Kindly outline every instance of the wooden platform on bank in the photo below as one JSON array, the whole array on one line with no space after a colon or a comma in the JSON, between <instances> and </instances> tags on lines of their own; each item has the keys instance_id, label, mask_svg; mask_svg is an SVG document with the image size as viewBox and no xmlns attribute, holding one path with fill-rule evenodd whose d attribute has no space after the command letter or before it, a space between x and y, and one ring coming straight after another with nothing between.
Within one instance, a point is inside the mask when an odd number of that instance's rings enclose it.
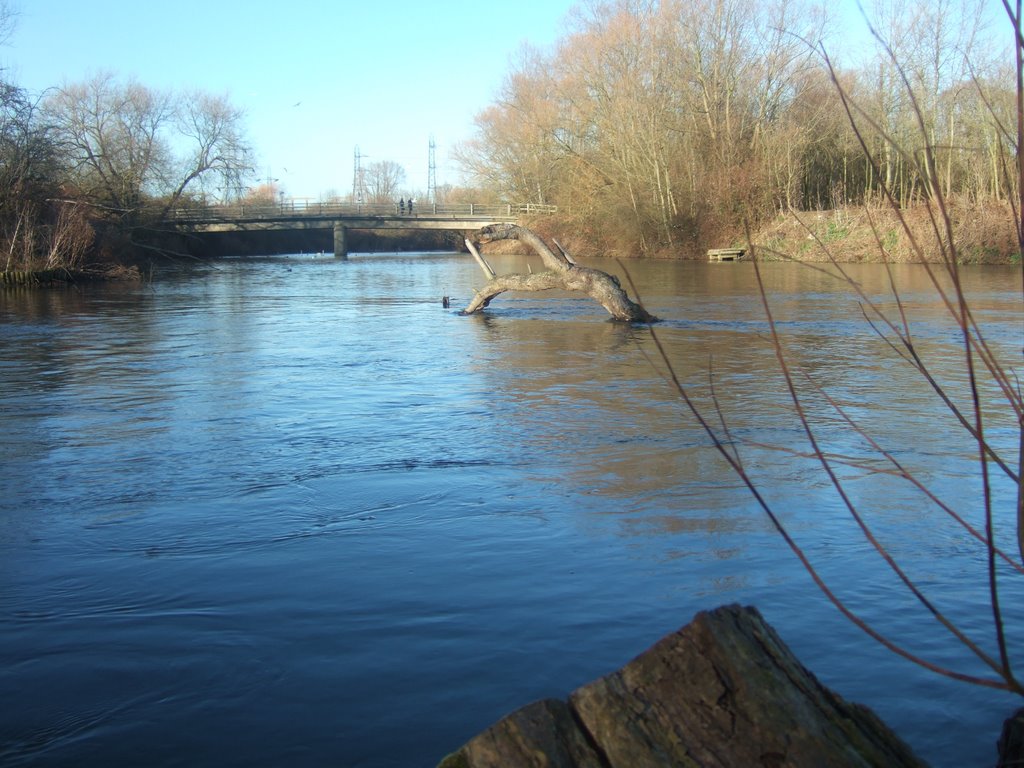
<instances>
[{"instance_id":1,"label":"wooden platform on bank","mask_svg":"<svg viewBox=\"0 0 1024 768\"><path fill-rule=\"evenodd\" d=\"M711 249L707 251L708 260L714 262L737 261L742 259L746 251L742 248L722 248L720 249Z\"/></svg>"}]
</instances>

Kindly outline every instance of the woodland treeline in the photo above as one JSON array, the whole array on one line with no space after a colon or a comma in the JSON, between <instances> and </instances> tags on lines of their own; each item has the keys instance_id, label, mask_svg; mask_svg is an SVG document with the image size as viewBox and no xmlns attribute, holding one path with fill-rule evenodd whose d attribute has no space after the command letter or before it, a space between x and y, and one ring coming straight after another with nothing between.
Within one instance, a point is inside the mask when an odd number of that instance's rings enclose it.
<instances>
[{"instance_id":1,"label":"woodland treeline","mask_svg":"<svg viewBox=\"0 0 1024 768\"><path fill-rule=\"evenodd\" d=\"M614 0L591 3L577 11L570 30L551 51L526 50L511 69L498 98L477 116L477 137L460 148L460 160L480 184L506 199L558 205L560 222L605 253L628 255L675 253L742 236L745 224L756 226L784 210L826 210L868 203L892 189L898 205L909 208L928 194L930 177L950 199L972 206L998 204L1017 195L1016 136L1005 129L1016 124L1016 83L1012 34L986 27L986 4L977 0L927 0L921 3L880 3L855 21L876 33L861 35L867 46L823 10L801 0Z\"/></svg>"},{"instance_id":2,"label":"woodland treeline","mask_svg":"<svg viewBox=\"0 0 1024 768\"><path fill-rule=\"evenodd\" d=\"M237 184L251 171L251 152L242 132L242 112L225 97L198 92L168 93L104 73L82 83L51 89L39 100L11 83L0 82L0 245L4 249L0 271L81 267L84 261L114 261L134 248L145 247L163 213L206 188Z\"/></svg>"},{"instance_id":3,"label":"woodland treeline","mask_svg":"<svg viewBox=\"0 0 1024 768\"><path fill-rule=\"evenodd\" d=\"M85 262L115 262L134 249L146 247L163 213L190 198L239 188L252 173L252 151L244 135L244 113L225 96L200 91L168 92L107 73L48 89L41 97L30 93L0 74L0 271L78 268ZM5 43L15 31L17 15L10 3L0 0L0 43Z\"/></svg>"}]
</instances>

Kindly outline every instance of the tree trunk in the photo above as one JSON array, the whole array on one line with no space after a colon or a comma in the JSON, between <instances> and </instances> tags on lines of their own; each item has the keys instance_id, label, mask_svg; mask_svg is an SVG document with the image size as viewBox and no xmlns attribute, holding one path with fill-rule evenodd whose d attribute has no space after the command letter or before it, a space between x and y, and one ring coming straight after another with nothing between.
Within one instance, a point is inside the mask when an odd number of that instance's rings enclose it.
<instances>
[{"instance_id":1,"label":"tree trunk","mask_svg":"<svg viewBox=\"0 0 1024 768\"><path fill-rule=\"evenodd\" d=\"M1015 714L1005 721L1002 733L997 745L999 758L996 768L1012 768L1024 765L1024 709L1019 709Z\"/></svg>"},{"instance_id":2,"label":"tree trunk","mask_svg":"<svg viewBox=\"0 0 1024 768\"><path fill-rule=\"evenodd\" d=\"M489 282L479 290L462 314L472 314L485 308L497 296L507 291L539 291L555 289L585 293L603 306L616 321L654 323L658 319L651 315L640 305L629 298L616 277L600 270L578 266L563 252L555 253L535 232L509 223L483 228L478 235L481 242L505 239L517 239L532 248L542 261L547 270L537 273L496 275L478 255L472 242L466 241L467 245L477 258Z\"/></svg>"},{"instance_id":3,"label":"tree trunk","mask_svg":"<svg viewBox=\"0 0 1024 768\"><path fill-rule=\"evenodd\" d=\"M577 690L565 701L545 699L518 710L487 729L440 763L439 768L525 768L542 765L554 768L632 768L636 766L698 768L813 766L820 768L925 768L909 748L867 708L847 702L821 684L802 666L756 610L733 605L698 614L690 624L662 640L621 669Z\"/></svg>"}]
</instances>

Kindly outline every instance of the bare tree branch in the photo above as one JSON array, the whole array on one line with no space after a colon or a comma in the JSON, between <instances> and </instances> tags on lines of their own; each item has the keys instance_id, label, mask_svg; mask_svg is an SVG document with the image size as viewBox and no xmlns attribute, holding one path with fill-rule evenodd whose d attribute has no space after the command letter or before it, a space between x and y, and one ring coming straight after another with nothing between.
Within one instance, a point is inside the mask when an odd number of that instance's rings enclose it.
<instances>
[{"instance_id":1,"label":"bare tree branch","mask_svg":"<svg viewBox=\"0 0 1024 768\"><path fill-rule=\"evenodd\" d=\"M640 305L629 298L616 277L600 270L578 266L569 260L563 251L555 252L532 230L514 225L502 224L482 229L478 235L482 242L506 239L516 239L530 246L546 267L545 271L525 275L519 274L496 275L477 254L479 263L489 279L487 284L479 289L462 314L471 314L486 308L495 297L507 291L540 291L556 289L585 293L603 306L614 320L649 323L657 320Z\"/></svg>"}]
</instances>

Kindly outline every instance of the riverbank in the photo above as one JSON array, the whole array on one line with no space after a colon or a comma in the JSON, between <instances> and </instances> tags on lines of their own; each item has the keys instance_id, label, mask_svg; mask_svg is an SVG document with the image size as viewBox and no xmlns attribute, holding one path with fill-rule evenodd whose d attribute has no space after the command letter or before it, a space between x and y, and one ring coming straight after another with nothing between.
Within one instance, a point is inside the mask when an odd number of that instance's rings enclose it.
<instances>
[{"instance_id":1,"label":"riverbank","mask_svg":"<svg viewBox=\"0 0 1024 768\"><path fill-rule=\"evenodd\" d=\"M850 206L826 211L784 212L754 230L751 239L764 260L792 260L808 262L824 262L832 259L845 263L914 263L920 261L913 243L919 243L927 259L938 262L943 256L935 245L935 227L929 207L923 204L897 211L884 203ZM958 202L949 209L957 261L961 264L1020 264L1021 256L1014 225L1014 214L1009 204L981 205ZM748 243L741 221L733 231L720 233L707 241L682 243L654 250L647 257L676 260L705 260L709 248L735 247L746 248ZM599 244L589 241L575 226L547 218L539 218L528 225L547 239L555 238L575 255L586 258L618 255L602 251ZM488 252L512 252L516 243L489 244ZM944 241L947 236L939 224Z\"/></svg>"},{"instance_id":2,"label":"riverbank","mask_svg":"<svg viewBox=\"0 0 1024 768\"><path fill-rule=\"evenodd\" d=\"M113 266L76 269L58 268L38 270L20 270L0 271L0 285L43 287L58 287L90 282L131 281L141 280L141 272L137 266L128 267L117 265Z\"/></svg>"},{"instance_id":3,"label":"riverbank","mask_svg":"<svg viewBox=\"0 0 1024 768\"><path fill-rule=\"evenodd\" d=\"M758 231L752 239L766 259L793 259L810 262L828 261L830 257L845 263L915 263L921 260L914 243L919 245L926 259L937 262L943 258L936 244L935 228L939 228L943 242L949 242L942 223L933 220L934 209L924 204L898 211L885 204L843 208L827 211L783 213ZM956 259L959 264L1020 264L1021 257L1013 224L1013 213L1009 206L958 204L950 208L950 219Z\"/></svg>"}]
</instances>

